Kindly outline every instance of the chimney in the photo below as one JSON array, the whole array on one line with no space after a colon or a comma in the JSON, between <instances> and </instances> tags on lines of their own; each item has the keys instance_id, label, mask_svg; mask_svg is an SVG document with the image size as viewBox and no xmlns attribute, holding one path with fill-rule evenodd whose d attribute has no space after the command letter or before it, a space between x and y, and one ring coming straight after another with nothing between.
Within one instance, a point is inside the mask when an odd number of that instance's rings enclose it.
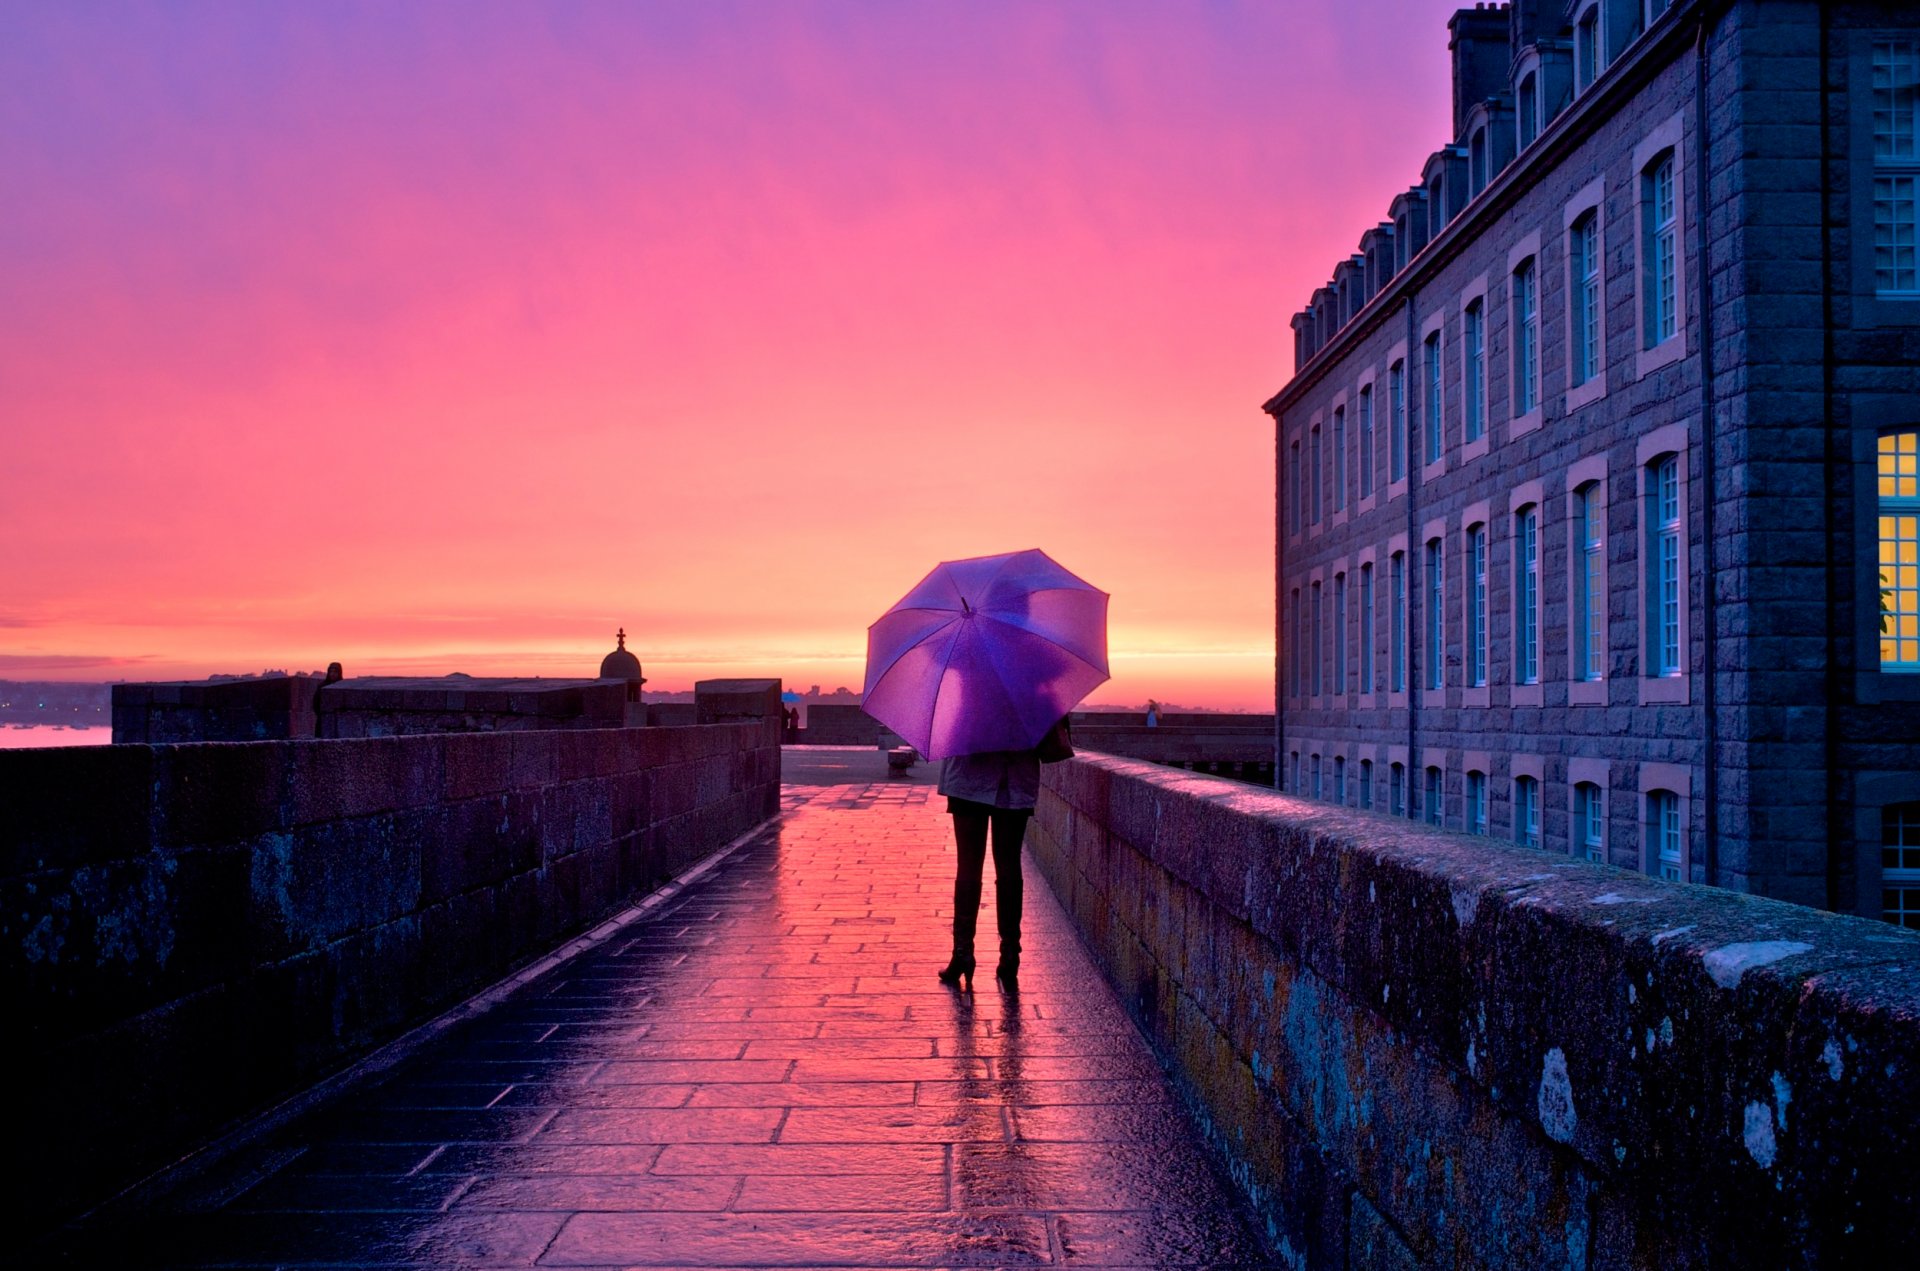
<instances>
[{"instance_id":1,"label":"chimney","mask_svg":"<svg viewBox=\"0 0 1920 1271\"><path fill-rule=\"evenodd\" d=\"M1482 5L1457 11L1449 22L1453 86L1453 141L1463 139L1467 115L1474 105L1505 92L1511 60L1508 5Z\"/></svg>"}]
</instances>

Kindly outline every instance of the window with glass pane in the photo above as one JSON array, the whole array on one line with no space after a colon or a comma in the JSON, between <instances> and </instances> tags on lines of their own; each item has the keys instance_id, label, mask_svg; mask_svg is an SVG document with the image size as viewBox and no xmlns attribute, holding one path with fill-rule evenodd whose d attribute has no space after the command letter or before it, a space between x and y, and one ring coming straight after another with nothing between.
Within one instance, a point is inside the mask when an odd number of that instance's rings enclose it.
<instances>
[{"instance_id":1,"label":"window with glass pane","mask_svg":"<svg viewBox=\"0 0 1920 1271\"><path fill-rule=\"evenodd\" d=\"M1514 634L1515 682L1522 684L1539 683L1539 568L1537 533L1538 525L1537 508L1530 505L1515 517L1514 564L1515 630Z\"/></svg>"},{"instance_id":2,"label":"window with glass pane","mask_svg":"<svg viewBox=\"0 0 1920 1271\"><path fill-rule=\"evenodd\" d=\"M1333 415L1332 434L1333 457L1332 466L1332 507L1335 512L1343 510L1346 504L1347 461L1346 448L1346 430L1345 407L1335 407Z\"/></svg>"},{"instance_id":3,"label":"window with glass pane","mask_svg":"<svg viewBox=\"0 0 1920 1271\"><path fill-rule=\"evenodd\" d=\"M1514 840L1522 845L1537 848L1541 845L1540 830L1540 802L1538 781L1530 776L1522 776L1514 779Z\"/></svg>"},{"instance_id":4,"label":"window with glass pane","mask_svg":"<svg viewBox=\"0 0 1920 1271\"><path fill-rule=\"evenodd\" d=\"M1403 816L1406 810L1405 791L1405 775L1403 765L1397 762L1390 765L1389 784L1389 812L1395 816Z\"/></svg>"},{"instance_id":5,"label":"window with glass pane","mask_svg":"<svg viewBox=\"0 0 1920 1271\"><path fill-rule=\"evenodd\" d=\"M1359 767L1359 808L1370 810L1373 805L1373 765L1371 760L1361 759Z\"/></svg>"},{"instance_id":6,"label":"window with glass pane","mask_svg":"<svg viewBox=\"0 0 1920 1271\"><path fill-rule=\"evenodd\" d=\"M1576 678L1593 681L1603 679L1605 662L1605 600L1602 570L1604 562L1604 510L1601 505L1601 484L1593 481L1576 492L1573 647Z\"/></svg>"},{"instance_id":7,"label":"window with glass pane","mask_svg":"<svg viewBox=\"0 0 1920 1271\"><path fill-rule=\"evenodd\" d=\"M1296 441L1290 444L1289 452L1288 475L1289 486L1288 501L1288 518L1290 533L1299 534L1302 523L1301 495L1302 491L1300 444Z\"/></svg>"},{"instance_id":8,"label":"window with glass pane","mask_svg":"<svg viewBox=\"0 0 1920 1271\"><path fill-rule=\"evenodd\" d=\"M1335 802L1345 805L1347 798L1346 759L1342 756L1336 756L1333 761L1333 797Z\"/></svg>"},{"instance_id":9,"label":"window with glass pane","mask_svg":"<svg viewBox=\"0 0 1920 1271\"><path fill-rule=\"evenodd\" d=\"M1290 630L1291 634L1289 656L1291 667L1292 694L1296 697L1302 696L1304 687L1304 657L1302 645L1301 592L1296 588L1290 593Z\"/></svg>"},{"instance_id":10,"label":"window with glass pane","mask_svg":"<svg viewBox=\"0 0 1920 1271\"><path fill-rule=\"evenodd\" d=\"M1441 391L1442 383L1440 334L1436 331L1424 341L1425 387L1423 409L1425 420L1425 463L1432 464L1440 460L1442 440L1442 404Z\"/></svg>"},{"instance_id":11,"label":"window with glass pane","mask_svg":"<svg viewBox=\"0 0 1920 1271\"><path fill-rule=\"evenodd\" d=\"M1916 199L1920 192L1920 148L1915 145L1920 126L1920 39L1895 39L1874 40L1871 71L1874 172L1873 186L1875 290L1882 295L1920 297L1920 262L1916 258Z\"/></svg>"},{"instance_id":12,"label":"window with glass pane","mask_svg":"<svg viewBox=\"0 0 1920 1271\"><path fill-rule=\"evenodd\" d=\"M1374 443L1373 390L1370 384L1361 388L1358 400L1358 430L1359 496L1364 499L1373 494L1375 454Z\"/></svg>"},{"instance_id":13,"label":"window with glass pane","mask_svg":"<svg viewBox=\"0 0 1920 1271\"><path fill-rule=\"evenodd\" d=\"M1685 881L1685 861L1679 795L1672 791L1656 790L1648 794L1648 829L1653 849L1650 864L1658 877L1673 881Z\"/></svg>"},{"instance_id":14,"label":"window with glass pane","mask_svg":"<svg viewBox=\"0 0 1920 1271\"><path fill-rule=\"evenodd\" d=\"M1375 614L1373 566L1369 563L1360 566L1360 692L1370 694L1375 691L1374 659L1375 655Z\"/></svg>"},{"instance_id":15,"label":"window with glass pane","mask_svg":"<svg viewBox=\"0 0 1920 1271\"><path fill-rule=\"evenodd\" d=\"M1604 863L1604 798L1600 787L1592 783L1583 782L1576 784L1574 791L1574 825L1578 849L1588 860Z\"/></svg>"},{"instance_id":16,"label":"window with glass pane","mask_svg":"<svg viewBox=\"0 0 1920 1271\"><path fill-rule=\"evenodd\" d=\"M1474 130L1469 143L1469 165L1471 194L1475 195L1484 190L1488 182L1489 172L1486 132L1484 127Z\"/></svg>"},{"instance_id":17,"label":"window with glass pane","mask_svg":"<svg viewBox=\"0 0 1920 1271\"><path fill-rule=\"evenodd\" d=\"M1291 754L1292 776L1292 791L1296 794L1304 793L1302 782L1302 763L1300 754L1296 751Z\"/></svg>"},{"instance_id":18,"label":"window with glass pane","mask_svg":"<svg viewBox=\"0 0 1920 1271\"><path fill-rule=\"evenodd\" d=\"M1568 237L1574 293L1570 307L1572 383L1577 385L1589 382L1599 371L1599 337L1601 318L1601 280L1597 213L1589 212L1576 221Z\"/></svg>"},{"instance_id":19,"label":"window with glass pane","mask_svg":"<svg viewBox=\"0 0 1920 1271\"><path fill-rule=\"evenodd\" d=\"M1884 434L1878 439L1877 473L1878 483L1879 566L1878 570L1880 667L1883 671L1920 672L1920 429Z\"/></svg>"},{"instance_id":20,"label":"window with glass pane","mask_svg":"<svg viewBox=\"0 0 1920 1271\"><path fill-rule=\"evenodd\" d=\"M1425 769L1424 812L1425 821L1430 825L1439 826L1443 825L1443 775L1440 767L1430 766Z\"/></svg>"},{"instance_id":21,"label":"window with glass pane","mask_svg":"<svg viewBox=\"0 0 1920 1271\"><path fill-rule=\"evenodd\" d=\"M1576 91L1584 91L1591 86L1597 77L1599 66L1598 10L1597 5L1588 8L1577 21L1575 36Z\"/></svg>"},{"instance_id":22,"label":"window with glass pane","mask_svg":"<svg viewBox=\"0 0 1920 1271\"><path fill-rule=\"evenodd\" d=\"M1883 914L1886 920L1911 929L1920 929L1920 801L1888 805L1882 812L1881 882L1883 894Z\"/></svg>"},{"instance_id":23,"label":"window with glass pane","mask_svg":"<svg viewBox=\"0 0 1920 1271\"><path fill-rule=\"evenodd\" d=\"M1487 685L1487 541L1486 526L1480 524L1469 528L1467 540L1467 561L1468 583L1466 599L1467 683L1475 688Z\"/></svg>"},{"instance_id":24,"label":"window with glass pane","mask_svg":"<svg viewBox=\"0 0 1920 1271\"><path fill-rule=\"evenodd\" d=\"M1485 358L1484 303L1476 299L1466 307L1464 319L1465 360L1463 393L1464 439L1468 442L1478 440L1485 432L1484 401L1485 379Z\"/></svg>"},{"instance_id":25,"label":"window with glass pane","mask_svg":"<svg viewBox=\"0 0 1920 1271\"><path fill-rule=\"evenodd\" d=\"M1537 296L1537 278L1533 260L1529 258L1515 270L1512 280L1515 349L1514 372L1516 380L1513 396L1515 415L1529 414L1539 403L1539 362Z\"/></svg>"},{"instance_id":26,"label":"window with glass pane","mask_svg":"<svg viewBox=\"0 0 1920 1271\"><path fill-rule=\"evenodd\" d=\"M1655 461L1648 469L1649 555L1651 566L1650 612L1653 639L1648 646L1653 675L1674 677L1682 673L1680 631L1682 594L1680 509L1677 455L1666 455Z\"/></svg>"},{"instance_id":27,"label":"window with glass pane","mask_svg":"<svg viewBox=\"0 0 1920 1271\"><path fill-rule=\"evenodd\" d=\"M1311 584L1310 594L1311 598L1312 637L1311 642L1311 678L1312 692L1316 695L1323 693L1322 654L1324 635L1322 597L1322 585L1316 582Z\"/></svg>"},{"instance_id":28,"label":"window with glass pane","mask_svg":"<svg viewBox=\"0 0 1920 1271\"><path fill-rule=\"evenodd\" d=\"M1321 430L1317 425L1310 430L1310 523L1316 525L1321 522L1323 509L1322 493L1323 487L1323 460Z\"/></svg>"},{"instance_id":29,"label":"window with glass pane","mask_svg":"<svg viewBox=\"0 0 1920 1271\"><path fill-rule=\"evenodd\" d=\"M1426 665L1425 683L1428 689L1444 688L1444 633L1443 542L1437 538L1428 541L1426 548L1426 574L1427 580L1424 658Z\"/></svg>"},{"instance_id":30,"label":"window with glass pane","mask_svg":"<svg viewBox=\"0 0 1920 1271\"><path fill-rule=\"evenodd\" d=\"M1310 766L1312 787L1311 792L1313 798L1319 799L1323 797L1322 774L1322 760L1320 755L1316 753L1310 757Z\"/></svg>"},{"instance_id":31,"label":"window with glass pane","mask_svg":"<svg viewBox=\"0 0 1920 1271\"><path fill-rule=\"evenodd\" d=\"M1333 609L1333 663L1332 692L1342 695L1348 691L1347 628L1347 581L1345 573L1338 573L1334 580Z\"/></svg>"},{"instance_id":32,"label":"window with glass pane","mask_svg":"<svg viewBox=\"0 0 1920 1271\"><path fill-rule=\"evenodd\" d=\"M1395 552L1390 559L1390 692L1402 692L1406 691L1406 620L1407 600L1404 553Z\"/></svg>"},{"instance_id":33,"label":"window with glass pane","mask_svg":"<svg viewBox=\"0 0 1920 1271\"><path fill-rule=\"evenodd\" d=\"M1523 149L1537 137L1539 128L1539 110L1537 97L1536 76L1530 73L1521 80L1518 90L1518 115L1519 145Z\"/></svg>"},{"instance_id":34,"label":"window with glass pane","mask_svg":"<svg viewBox=\"0 0 1920 1271\"><path fill-rule=\"evenodd\" d=\"M1644 346L1650 348L1677 334L1677 233L1673 155L1669 151L1649 166L1643 176L1644 249L1647 255L1642 270L1644 301Z\"/></svg>"},{"instance_id":35,"label":"window with glass pane","mask_svg":"<svg viewBox=\"0 0 1920 1271\"><path fill-rule=\"evenodd\" d=\"M1488 833L1488 786L1486 774L1477 770L1468 772L1466 780L1466 819L1469 832L1483 836Z\"/></svg>"},{"instance_id":36,"label":"window with glass pane","mask_svg":"<svg viewBox=\"0 0 1920 1271\"><path fill-rule=\"evenodd\" d=\"M1390 404L1390 481L1397 482L1405 478L1406 471L1405 432L1406 427L1404 363L1395 361L1389 370Z\"/></svg>"}]
</instances>

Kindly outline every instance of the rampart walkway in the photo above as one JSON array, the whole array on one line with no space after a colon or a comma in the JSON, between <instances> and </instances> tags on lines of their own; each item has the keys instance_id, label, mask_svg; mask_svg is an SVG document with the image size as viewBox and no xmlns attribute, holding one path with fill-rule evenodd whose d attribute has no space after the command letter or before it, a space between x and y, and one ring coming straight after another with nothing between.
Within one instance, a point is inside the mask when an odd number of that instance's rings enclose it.
<instances>
[{"instance_id":1,"label":"rampart walkway","mask_svg":"<svg viewBox=\"0 0 1920 1271\"><path fill-rule=\"evenodd\" d=\"M1205 1158L1148 1050L1079 944L1043 881L1029 868L1027 958L1017 999L983 983L970 999L941 989L932 976L945 957L952 868L948 822L929 786L815 770L820 785L787 785L784 816L677 896L370 1085L307 1116L142 1212L100 1220L64 1242L75 1263L130 1266L881 1267L1016 1265L1214 1267L1258 1265L1260 1250Z\"/></svg>"}]
</instances>

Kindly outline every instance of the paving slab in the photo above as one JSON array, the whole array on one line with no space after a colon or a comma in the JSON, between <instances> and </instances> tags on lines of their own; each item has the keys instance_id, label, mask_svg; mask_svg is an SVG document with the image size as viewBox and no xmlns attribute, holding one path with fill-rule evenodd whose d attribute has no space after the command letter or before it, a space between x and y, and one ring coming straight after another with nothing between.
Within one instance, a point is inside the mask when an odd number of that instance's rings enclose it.
<instances>
[{"instance_id":1,"label":"paving slab","mask_svg":"<svg viewBox=\"0 0 1920 1271\"><path fill-rule=\"evenodd\" d=\"M678 895L369 1083L336 1098L140 1209L121 1208L61 1236L49 1265L506 1268L905 1267L1257 1268L1269 1263L1243 1211L1219 1177L1159 1069L1035 871L1030 869L1020 992L949 990L934 979L948 952L953 855L950 822L923 766L902 778L852 752L821 752L783 790L783 815ZM992 966L992 887L980 921L984 964Z\"/></svg>"}]
</instances>

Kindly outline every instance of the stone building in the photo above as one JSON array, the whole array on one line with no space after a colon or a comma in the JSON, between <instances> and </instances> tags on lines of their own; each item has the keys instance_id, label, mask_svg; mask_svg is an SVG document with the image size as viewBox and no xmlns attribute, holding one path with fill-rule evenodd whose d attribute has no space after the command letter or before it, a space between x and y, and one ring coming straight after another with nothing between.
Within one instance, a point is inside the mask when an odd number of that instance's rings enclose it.
<instances>
[{"instance_id":1,"label":"stone building","mask_svg":"<svg viewBox=\"0 0 1920 1271\"><path fill-rule=\"evenodd\" d=\"M1920 304L1915 211L1920 165L1920 6L1887 2L1539 0L1458 11L1450 22L1454 114L1444 143L1294 319L1295 375L1267 404L1277 436L1277 704L1283 783L1296 792L1660 874L1920 925Z\"/></svg>"}]
</instances>

